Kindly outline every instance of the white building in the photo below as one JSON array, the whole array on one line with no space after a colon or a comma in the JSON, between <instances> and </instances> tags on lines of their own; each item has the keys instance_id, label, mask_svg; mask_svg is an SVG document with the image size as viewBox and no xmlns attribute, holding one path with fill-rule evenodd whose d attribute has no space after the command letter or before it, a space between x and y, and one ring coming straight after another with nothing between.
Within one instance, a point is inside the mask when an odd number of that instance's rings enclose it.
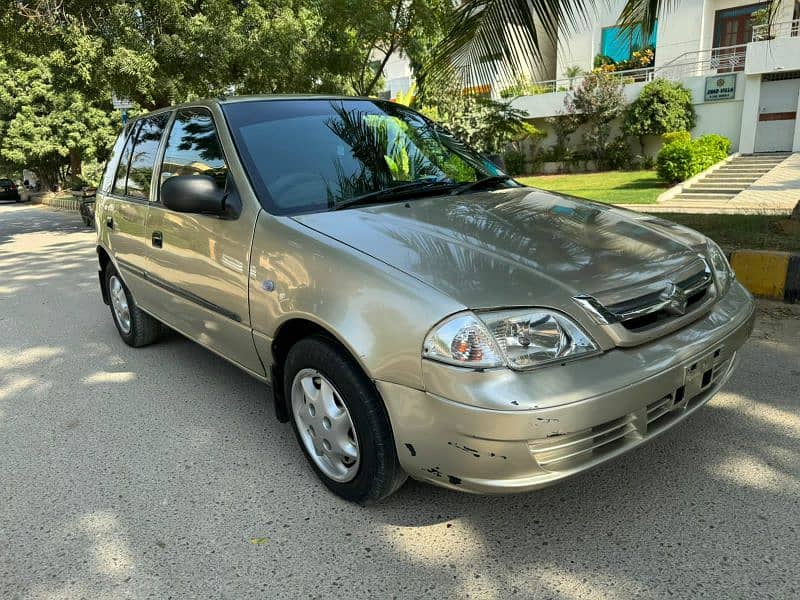
<instances>
[{"instance_id":1,"label":"white building","mask_svg":"<svg viewBox=\"0 0 800 600\"><path fill-rule=\"evenodd\" d=\"M743 0L679 0L659 22L652 37L644 43L640 31L625 32L615 26L625 0L611 0L609 9L603 8L590 25L578 31L561 33L555 48L547 48L545 64L528 78L534 85L500 77L485 87L493 98L509 100L514 106L523 110L535 121L554 116L563 110L566 92L580 81L580 77L566 77L569 67L578 67L585 72L591 71L597 55L609 55L617 62L628 60L637 48L651 44L655 50L654 63L646 68L622 72L627 99L634 100L646 82L658 77L680 81L692 92L698 119L694 134L717 133L730 138L734 149L743 153L800 150L800 113L800 0L781 0L771 28L753 23L752 14L771 3ZM393 74L401 68L395 64L386 76L392 98L395 89L409 85L411 72L403 71L402 80ZM549 74L550 79L542 81L541 73Z\"/></svg>"},{"instance_id":2,"label":"white building","mask_svg":"<svg viewBox=\"0 0 800 600\"><path fill-rule=\"evenodd\" d=\"M626 98L633 101L647 81L660 77L680 81L691 90L699 119L694 134L717 133L732 139L733 149L743 153L800 150L800 130L797 126L800 97L800 12L797 0L781 0L772 27L755 24L751 14L771 3L734 0L681 0L659 22L649 42L655 49L654 64L643 69L623 71ZM512 100L512 104L528 113L534 119L555 116L562 110L566 90L577 82L565 77L568 68L576 66L587 72L593 69L596 55L609 55L618 62L628 60L634 51L644 45L640 31L626 32L615 26L625 0L616 0L590 26L578 31L561 35L558 41L556 70L560 79L539 83L534 91L549 90L548 93L522 94ZM493 96L500 97L502 90L493 90Z\"/></svg>"}]
</instances>

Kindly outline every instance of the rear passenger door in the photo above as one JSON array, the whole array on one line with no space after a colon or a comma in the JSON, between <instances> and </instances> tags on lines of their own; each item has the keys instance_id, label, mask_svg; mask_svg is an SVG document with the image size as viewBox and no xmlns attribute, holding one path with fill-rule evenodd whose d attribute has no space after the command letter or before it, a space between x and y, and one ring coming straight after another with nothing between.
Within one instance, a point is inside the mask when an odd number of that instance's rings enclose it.
<instances>
[{"instance_id":1,"label":"rear passenger door","mask_svg":"<svg viewBox=\"0 0 800 600\"><path fill-rule=\"evenodd\" d=\"M250 327L248 295L248 273L251 243L258 210L252 206L243 206L236 214L225 217L171 211L164 206L155 195L147 217L147 237L149 248L148 281L161 289L156 316L174 328L246 369L261 375L265 373L256 352ZM212 113L206 106L177 109L165 143L158 187L171 176L190 175L211 177L219 188L228 194L227 204L241 205Z\"/></svg>"},{"instance_id":2,"label":"rear passenger door","mask_svg":"<svg viewBox=\"0 0 800 600\"><path fill-rule=\"evenodd\" d=\"M126 142L116 172L111 192L114 207L105 216L111 247L117 264L125 281L139 304L144 308L148 309L148 299L144 282L148 249L145 229L155 162L162 135L169 119L170 113L162 112L138 120Z\"/></svg>"}]
</instances>

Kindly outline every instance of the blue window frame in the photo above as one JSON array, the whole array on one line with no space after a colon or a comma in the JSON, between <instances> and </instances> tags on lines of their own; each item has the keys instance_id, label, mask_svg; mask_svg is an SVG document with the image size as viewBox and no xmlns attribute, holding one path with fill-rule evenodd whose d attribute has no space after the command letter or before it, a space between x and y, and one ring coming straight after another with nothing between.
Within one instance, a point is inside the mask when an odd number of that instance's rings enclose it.
<instances>
[{"instance_id":1,"label":"blue window frame","mask_svg":"<svg viewBox=\"0 0 800 600\"><path fill-rule=\"evenodd\" d=\"M640 49L647 46L655 46L657 37L658 22L656 23L652 32L646 43L643 43L643 38L641 25L637 25L632 28L623 28L616 26L603 28L601 38L601 54L610 57L616 62L626 61L631 58L633 51Z\"/></svg>"}]
</instances>

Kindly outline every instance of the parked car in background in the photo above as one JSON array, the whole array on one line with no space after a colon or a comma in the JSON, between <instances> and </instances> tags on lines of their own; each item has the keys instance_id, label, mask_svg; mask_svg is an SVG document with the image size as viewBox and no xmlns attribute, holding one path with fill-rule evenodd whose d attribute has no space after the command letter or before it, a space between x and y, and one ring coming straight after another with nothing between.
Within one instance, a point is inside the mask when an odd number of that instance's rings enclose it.
<instances>
[{"instance_id":1,"label":"parked car in background","mask_svg":"<svg viewBox=\"0 0 800 600\"><path fill-rule=\"evenodd\" d=\"M736 280L720 247L699 233L658 218L522 186L424 116L401 105L380 100L331 97L256 97L196 102L142 116L129 123L117 142L97 194L96 215L100 288L122 340L134 347L156 342L164 323L270 385L278 419L289 422L316 475L338 496L361 503L377 501L394 492L408 476L457 490L495 494L534 490L600 464L662 433L704 405L730 376L754 323L754 299Z\"/></svg>"},{"instance_id":2,"label":"parked car in background","mask_svg":"<svg viewBox=\"0 0 800 600\"><path fill-rule=\"evenodd\" d=\"M17 184L10 179L4 178L0 178L0 200L3 200L20 202L21 198L19 193Z\"/></svg>"}]
</instances>

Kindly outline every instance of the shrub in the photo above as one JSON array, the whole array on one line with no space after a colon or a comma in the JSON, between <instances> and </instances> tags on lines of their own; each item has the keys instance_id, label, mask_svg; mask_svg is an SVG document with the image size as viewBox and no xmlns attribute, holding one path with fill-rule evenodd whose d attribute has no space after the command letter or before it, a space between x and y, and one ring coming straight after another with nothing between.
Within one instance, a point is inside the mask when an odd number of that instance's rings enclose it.
<instances>
[{"instance_id":1,"label":"shrub","mask_svg":"<svg viewBox=\"0 0 800 600\"><path fill-rule=\"evenodd\" d=\"M662 139L665 145L675 142L689 143L691 140L691 134L687 131L674 131L666 133L662 134Z\"/></svg>"},{"instance_id":2,"label":"shrub","mask_svg":"<svg viewBox=\"0 0 800 600\"><path fill-rule=\"evenodd\" d=\"M505 165L505 170L509 175L516 176L525 174L526 168L526 157L524 152L512 149L505 152L503 156Z\"/></svg>"},{"instance_id":3,"label":"shrub","mask_svg":"<svg viewBox=\"0 0 800 600\"><path fill-rule=\"evenodd\" d=\"M657 158L657 172L662 179L669 182L677 182L685 180L695 174L692 171L692 162L693 154L691 141L687 143L683 142L678 141L664 145L659 152Z\"/></svg>"},{"instance_id":4,"label":"shrub","mask_svg":"<svg viewBox=\"0 0 800 600\"><path fill-rule=\"evenodd\" d=\"M633 162L633 156L627 140L623 136L619 136L606 146L602 155L596 159L599 170L622 170L631 169Z\"/></svg>"},{"instance_id":5,"label":"shrub","mask_svg":"<svg viewBox=\"0 0 800 600\"><path fill-rule=\"evenodd\" d=\"M731 141L726 137L716 134L708 134L699 138L696 143L703 148L705 152L711 153L722 157L715 161L721 160L730 153Z\"/></svg>"},{"instance_id":6,"label":"shrub","mask_svg":"<svg viewBox=\"0 0 800 600\"><path fill-rule=\"evenodd\" d=\"M662 135L668 132L683 131L690 131L696 125L696 113L693 105L691 92L679 82L673 82L663 79L655 79L644 87L636 100L630 105L626 111L623 127L626 134L638 137L642 144L644 135Z\"/></svg>"},{"instance_id":7,"label":"shrub","mask_svg":"<svg viewBox=\"0 0 800 600\"><path fill-rule=\"evenodd\" d=\"M670 182L678 182L683 181L701 172L727 157L731 143L729 139L719 135L712 134L703 136L694 140L688 139L686 135L672 136L671 141L663 146L657 157L657 168L659 176L663 179Z\"/></svg>"}]
</instances>

